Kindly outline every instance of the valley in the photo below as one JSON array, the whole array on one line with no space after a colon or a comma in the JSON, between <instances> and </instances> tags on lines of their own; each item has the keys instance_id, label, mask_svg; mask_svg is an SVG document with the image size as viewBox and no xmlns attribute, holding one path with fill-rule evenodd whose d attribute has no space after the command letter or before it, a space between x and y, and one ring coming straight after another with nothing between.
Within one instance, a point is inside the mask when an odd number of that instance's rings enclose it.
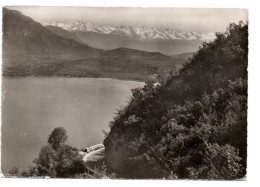
<instances>
[{"instance_id":1,"label":"valley","mask_svg":"<svg viewBox=\"0 0 260 187\"><path fill-rule=\"evenodd\" d=\"M53 27L45 27L30 18L22 15L19 11L4 9L4 15L3 19L4 23L3 58L3 75L7 77L43 76L86 77L93 77L116 78L126 80L140 80L138 81L154 80L157 75L166 75L171 71L180 69L186 60L185 58L176 58L165 55L159 52L150 52L134 49L130 49L121 47L111 50L106 50L90 47L80 40L80 37L74 36L67 31L60 28L53 29Z\"/></svg>"}]
</instances>

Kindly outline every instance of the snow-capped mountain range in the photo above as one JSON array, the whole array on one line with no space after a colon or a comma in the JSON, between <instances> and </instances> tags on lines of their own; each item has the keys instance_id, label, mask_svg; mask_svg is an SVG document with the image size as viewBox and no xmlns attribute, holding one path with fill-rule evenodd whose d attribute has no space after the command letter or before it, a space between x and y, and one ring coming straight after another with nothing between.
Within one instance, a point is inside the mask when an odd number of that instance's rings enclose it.
<instances>
[{"instance_id":1,"label":"snow-capped mountain range","mask_svg":"<svg viewBox=\"0 0 260 187\"><path fill-rule=\"evenodd\" d=\"M161 28L147 27L120 26L116 27L112 26L100 26L94 25L88 22L75 21L73 22L69 22L49 21L51 22L47 22L41 23L45 26L54 26L59 27L66 30L70 32L90 32L109 35L118 35L128 37L132 39L145 40L194 40L209 41L214 39L216 35L212 32L207 32L209 33L204 32L188 31L190 32L184 31L174 30L166 28L166 29Z\"/></svg>"}]
</instances>

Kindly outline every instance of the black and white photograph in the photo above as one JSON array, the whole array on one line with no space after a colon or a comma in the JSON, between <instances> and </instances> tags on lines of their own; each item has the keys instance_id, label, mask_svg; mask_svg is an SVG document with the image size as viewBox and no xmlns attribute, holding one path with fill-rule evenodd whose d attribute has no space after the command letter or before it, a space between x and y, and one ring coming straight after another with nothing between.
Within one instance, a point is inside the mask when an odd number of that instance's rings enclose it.
<instances>
[{"instance_id":1,"label":"black and white photograph","mask_svg":"<svg viewBox=\"0 0 260 187\"><path fill-rule=\"evenodd\" d=\"M248 142L248 39L249 10L244 8L120 7L60 6L2 6L2 69L1 134L1 172L5 178L27 178L112 179L219 180L247 180Z\"/></svg>"}]
</instances>

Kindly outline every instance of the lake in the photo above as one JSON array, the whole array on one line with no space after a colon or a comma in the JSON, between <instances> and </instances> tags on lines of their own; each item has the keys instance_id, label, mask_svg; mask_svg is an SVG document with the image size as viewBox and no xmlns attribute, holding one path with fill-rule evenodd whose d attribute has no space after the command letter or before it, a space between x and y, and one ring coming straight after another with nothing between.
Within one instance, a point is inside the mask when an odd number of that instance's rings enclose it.
<instances>
[{"instance_id":1,"label":"lake","mask_svg":"<svg viewBox=\"0 0 260 187\"><path fill-rule=\"evenodd\" d=\"M104 138L104 132L109 130L108 124L112 120L116 110L126 105L131 95L131 89L144 86L144 82L124 81L115 79L97 78L49 78L28 77L24 78L3 78L2 87L2 146L2 171L7 172L14 166L25 168L32 164L32 160L37 157L42 146L46 144L49 135L55 127L62 126L67 130L68 140L68 144L80 148L84 148L95 144L102 143Z\"/></svg>"}]
</instances>

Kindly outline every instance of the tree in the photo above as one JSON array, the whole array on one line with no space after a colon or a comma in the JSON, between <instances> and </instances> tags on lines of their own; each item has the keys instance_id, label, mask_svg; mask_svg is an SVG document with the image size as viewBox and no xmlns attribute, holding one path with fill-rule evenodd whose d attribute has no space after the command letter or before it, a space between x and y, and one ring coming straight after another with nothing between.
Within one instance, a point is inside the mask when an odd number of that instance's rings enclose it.
<instances>
[{"instance_id":1,"label":"tree","mask_svg":"<svg viewBox=\"0 0 260 187\"><path fill-rule=\"evenodd\" d=\"M65 144L68 138L66 134L66 130L62 127L56 127L49 136L48 145L42 147L40 152L38 158L33 161L37 166L27 173L31 175L43 176L56 177L72 177L77 174L87 172L83 162L82 157L79 153L78 149L74 148L71 146Z\"/></svg>"},{"instance_id":2,"label":"tree","mask_svg":"<svg viewBox=\"0 0 260 187\"><path fill-rule=\"evenodd\" d=\"M54 150L56 150L62 146L63 145L64 145L68 138L67 135L67 131L62 127L56 127L49 136L48 143L51 145Z\"/></svg>"}]
</instances>

